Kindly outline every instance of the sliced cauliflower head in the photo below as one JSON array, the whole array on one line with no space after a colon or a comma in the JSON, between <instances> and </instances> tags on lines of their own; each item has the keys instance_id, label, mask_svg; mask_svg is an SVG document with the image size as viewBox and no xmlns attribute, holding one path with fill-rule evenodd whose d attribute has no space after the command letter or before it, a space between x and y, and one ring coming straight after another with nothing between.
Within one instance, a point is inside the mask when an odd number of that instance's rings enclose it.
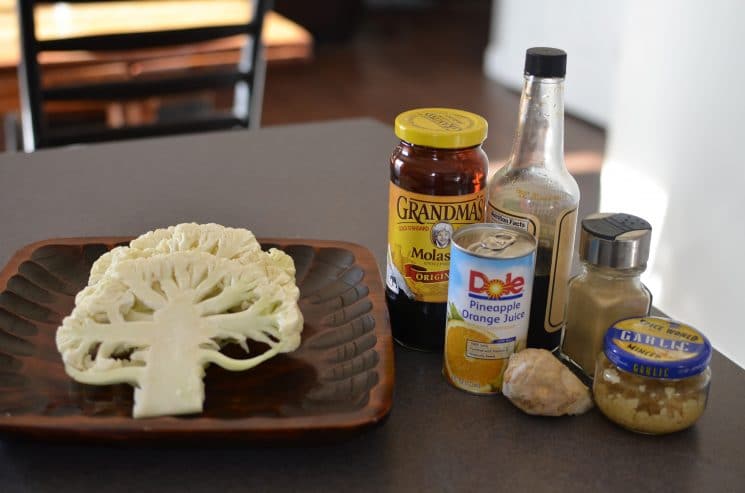
<instances>
[{"instance_id":1,"label":"sliced cauliflower head","mask_svg":"<svg viewBox=\"0 0 745 493\"><path fill-rule=\"evenodd\" d=\"M57 331L56 341L68 374L79 382L97 385L127 383L135 386L133 414L135 418L201 412L204 398L204 368L212 362L230 371L247 370L280 353L293 351L299 347L303 322L296 296L288 296L288 292L269 278L261 265L240 263L199 251L186 251L120 260L112 264L105 275L96 284L83 289L76 299L76 306ZM250 356L246 359L236 359L221 353L220 348L226 341L238 343ZM265 352L253 356L250 350L256 341L269 347Z\"/></svg>"},{"instance_id":2,"label":"sliced cauliflower head","mask_svg":"<svg viewBox=\"0 0 745 493\"><path fill-rule=\"evenodd\" d=\"M218 257L237 261L243 264L253 264L260 265L267 270L267 275L291 291L295 289L294 277L296 272L292 258L280 250L272 249L268 252L263 252L260 245L251 231L238 228L231 228L216 224L205 224L185 223L163 229L159 229L146 233L131 241L129 247L118 247L99 258L92 267L88 284L95 284L104 276L111 265L123 260L177 252L196 251L208 253Z\"/></svg>"}]
</instances>

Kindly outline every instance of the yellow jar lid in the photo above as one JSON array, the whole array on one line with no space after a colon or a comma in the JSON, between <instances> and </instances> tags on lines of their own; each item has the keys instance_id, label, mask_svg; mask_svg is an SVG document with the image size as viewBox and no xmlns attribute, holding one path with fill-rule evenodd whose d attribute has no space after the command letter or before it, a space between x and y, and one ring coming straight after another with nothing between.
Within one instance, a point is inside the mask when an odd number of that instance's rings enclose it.
<instances>
[{"instance_id":1,"label":"yellow jar lid","mask_svg":"<svg viewBox=\"0 0 745 493\"><path fill-rule=\"evenodd\" d=\"M406 142L417 145L435 148L453 149L471 147L481 144L486 139L488 126L487 121L481 116L465 111L446 108L420 108L401 113L395 120L395 133L397 137Z\"/></svg>"}]
</instances>

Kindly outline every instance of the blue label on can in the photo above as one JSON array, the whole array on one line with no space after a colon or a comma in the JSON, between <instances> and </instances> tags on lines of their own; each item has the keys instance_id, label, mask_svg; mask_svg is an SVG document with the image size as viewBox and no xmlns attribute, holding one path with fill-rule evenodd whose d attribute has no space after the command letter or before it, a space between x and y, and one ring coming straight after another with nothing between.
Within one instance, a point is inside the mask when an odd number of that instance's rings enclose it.
<instances>
[{"instance_id":1,"label":"blue label on can","mask_svg":"<svg viewBox=\"0 0 745 493\"><path fill-rule=\"evenodd\" d=\"M451 316L472 324L495 337L525 339L527 335L532 287L534 260L534 254L512 259L486 258L474 256L454 247L451 253L451 267L448 296Z\"/></svg>"}]
</instances>

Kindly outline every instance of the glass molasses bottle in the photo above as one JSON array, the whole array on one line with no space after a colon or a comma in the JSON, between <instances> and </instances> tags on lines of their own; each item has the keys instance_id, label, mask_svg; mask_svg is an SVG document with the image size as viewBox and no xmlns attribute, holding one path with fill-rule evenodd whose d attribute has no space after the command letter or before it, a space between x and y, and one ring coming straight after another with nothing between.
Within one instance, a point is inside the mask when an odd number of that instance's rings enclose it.
<instances>
[{"instance_id":1,"label":"glass molasses bottle","mask_svg":"<svg viewBox=\"0 0 745 493\"><path fill-rule=\"evenodd\" d=\"M482 222L485 208L488 159L481 146L487 134L487 121L474 113L444 108L424 108L404 112L395 119L395 133L401 140L390 158L389 216L386 285L386 296L394 340L409 348L428 351L440 351L444 345L451 237L456 230L468 224Z\"/></svg>"}]
</instances>

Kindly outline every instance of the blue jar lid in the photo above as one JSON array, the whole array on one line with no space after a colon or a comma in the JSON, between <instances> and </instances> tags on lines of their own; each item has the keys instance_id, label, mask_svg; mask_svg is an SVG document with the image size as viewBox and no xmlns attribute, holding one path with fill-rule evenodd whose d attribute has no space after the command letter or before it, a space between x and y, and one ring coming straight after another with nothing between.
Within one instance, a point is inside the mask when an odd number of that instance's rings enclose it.
<instances>
[{"instance_id":1,"label":"blue jar lid","mask_svg":"<svg viewBox=\"0 0 745 493\"><path fill-rule=\"evenodd\" d=\"M712 348L710 342L702 333L688 325L668 319L655 317L642 317L622 320L615 323L607 330L604 340L604 352L609 361L623 371L647 377L666 379L678 379L690 377L701 373L707 368L711 358Z\"/></svg>"}]
</instances>

